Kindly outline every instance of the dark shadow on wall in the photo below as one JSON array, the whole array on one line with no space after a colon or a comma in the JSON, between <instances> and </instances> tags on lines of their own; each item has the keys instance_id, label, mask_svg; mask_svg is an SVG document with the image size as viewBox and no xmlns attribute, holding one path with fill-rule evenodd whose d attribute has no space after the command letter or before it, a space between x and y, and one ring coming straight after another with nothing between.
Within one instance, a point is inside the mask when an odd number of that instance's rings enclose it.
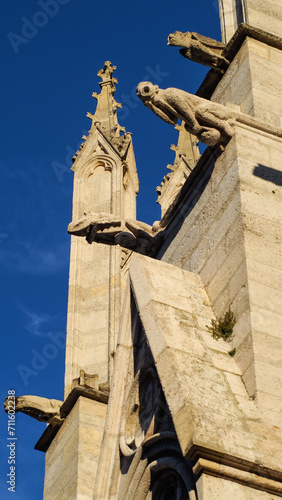
<instances>
[{"instance_id":1,"label":"dark shadow on wall","mask_svg":"<svg viewBox=\"0 0 282 500\"><path fill-rule=\"evenodd\" d=\"M278 186L282 186L282 172L279 171L270 167L260 164L254 168L253 173L254 175L263 179L269 182L271 182L277 185Z\"/></svg>"}]
</instances>

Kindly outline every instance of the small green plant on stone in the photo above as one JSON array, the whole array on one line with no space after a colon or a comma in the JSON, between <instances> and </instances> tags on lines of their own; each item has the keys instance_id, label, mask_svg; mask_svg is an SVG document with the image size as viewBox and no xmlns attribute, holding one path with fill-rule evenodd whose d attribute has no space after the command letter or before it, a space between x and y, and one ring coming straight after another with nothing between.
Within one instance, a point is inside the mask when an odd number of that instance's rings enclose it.
<instances>
[{"instance_id":1,"label":"small green plant on stone","mask_svg":"<svg viewBox=\"0 0 282 500\"><path fill-rule=\"evenodd\" d=\"M236 321L236 318L234 314L231 310L230 307L223 317L219 318L219 320L212 320L211 323L211 327L208 327L211 332L213 338L217 340L222 339L226 341L230 341L232 337L233 329L235 325ZM229 354L231 355L235 355L235 351L234 354Z\"/></svg>"},{"instance_id":2,"label":"small green plant on stone","mask_svg":"<svg viewBox=\"0 0 282 500\"><path fill-rule=\"evenodd\" d=\"M235 357L234 356L236 352L236 348L231 349L233 350L228 351L228 353L231 357Z\"/></svg>"}]
</instances>

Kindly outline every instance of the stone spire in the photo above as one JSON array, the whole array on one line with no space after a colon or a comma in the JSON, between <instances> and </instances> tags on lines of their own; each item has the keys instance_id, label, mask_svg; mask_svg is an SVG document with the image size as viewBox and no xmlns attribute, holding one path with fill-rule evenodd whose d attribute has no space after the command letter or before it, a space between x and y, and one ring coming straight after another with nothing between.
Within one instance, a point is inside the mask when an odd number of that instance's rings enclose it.
<instances>
[{"instance_id":1,"label":"stone spire","mask_svg":"<svg viewBox=\"0 0 282 500\"><path fill-rule=\"evenodd\" d=\"M96 126L110 139L120 136L120 132L125 130L119 126L116 112L117 108L122 108L121 104L115 101L114 96L116 89L115 85L119 81L112 76L117 66L113 66L109 60L104 63L104 68L99 70L97 74L102 80L99 84L101 88L101 92L99 95L94 91L92 95L97 101L97 107L94 116L88 113L88 117L92 119L94 125Z\"/></svg>"},{"instance_id":2,"label":"stone spire","mask_svg":"<svg viewBox=\"0 0 282 500\"><path fill-rule=\"evenodd\" d=\"M123 272L124 253L120 247L111 248L107 245L89 244L80 238L72 237L70 271L65 381L65 391L66 397L72 389L74 380L78 379L82 370L89 375L97 375L102 383L110 383L123 295ZM112 76L116 68L108 60L99 72L101 92L92 94L98 102L95 113L86 115L93 121L88 135L73 159L74 182L72 219L77 220L85 214L91 212L107 214L112 217L136 219L136 195L138 191L138 180L131 135L119 126L116 111L121 105L114 100L116 79Z\"/></svg>"},{"instance_id":3,"label":"stone spire","mask_svg":"<svg viewBox=\"0 0 282 500\"><path fill-rule=\"evenodd\" d=\"M65 372L65 399L67 403L65 412L62 404L62 417L58 418L55 404L55 415L39 442L37 449L47 450L44 495L44 500L57 499L58 493L63 491L66 498L79 498L92 499L102 437L105 425L109 389L113 371L125 286L130 251L123 250L119 245L111 246L94 242L90 245L85 239L71 236L71 246ZM106 60L104 68L99 71L101 93L92 95L98 100L96 111L93 115L87 113L93 122L88 135L83 137L84 141L73 159L74 163L72 169L74 174L72 219L76 220L86 213L95 212L111 219L136 219L136 196L139 185L132 142L130 133L125 133L118 124L116 112L117 107L121 107L114 98L116 79L112 77L116 67ZM49 413L50 405L47 401L37 401ZM34 402L28 399L23 402L34 406Z\"/></svg>"},{"instance_id":4,"label":"stone spire","mask_svg":"<svg viewBox=\"0 0 282 500\"><path fill-rule=\"evenodd\" d=\"M193 169L200 155L198 147L198 139L186 130L184 122L181 122L181 125L175 125L175 128L179 133L177 145L171 145L171 150L175 152L175 159L173 165L169 164L167 167L171 172L164 176L162 183L156 189L158 196L157 202L161 205L162 218L171 205L174 204L183 185Z\"/></svg>"},{"instance_id":5,"label":"stone spire","mask_svg":"<svg viewBox=\"0 0 282 500\"><path fill-rule=\"evenodd\" d=\"M101 93L93 92L92 95L97 101L97 106L94 114L87 112L87 117L92 120L92 124L88 139L85 135L81 138L86 142L81 144L80 148L73 157L73 161L76 161L81 155L83 148L83 156L85 157L91 155L91 150L93 141L93 137L97 131L107 140L122 159L125 159L131 142L131 133L126 133L125 128L119 125L117 115L117 109L122 107L121 103L115 101L114 96L116 89L115 85L119 81L113 77L113 73L116 69L116 66L113 66L110 61L105 61L104 68L99 70L97 74L102 80L99 84L101 88ZM73 167L74 171L77 165ZM88 151L85 155L86 149Z\"/></svg>"}]
</instances>

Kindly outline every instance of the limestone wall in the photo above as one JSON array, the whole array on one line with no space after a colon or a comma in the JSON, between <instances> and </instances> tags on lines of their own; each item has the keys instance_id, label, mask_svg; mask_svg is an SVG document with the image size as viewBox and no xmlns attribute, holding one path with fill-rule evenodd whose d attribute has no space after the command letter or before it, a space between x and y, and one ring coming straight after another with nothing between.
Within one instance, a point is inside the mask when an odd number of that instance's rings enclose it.
<instances>
[{"instance_id":1,"label":"limestone wall","mask_svg":"<svg viewBox=\"0 0 282 500\"><path fill-rule=\"evenodd\" d=\"M281 36L282 32L282 5L280 1L274 0L244 0L246 12L246 22L252 26L263 29L268 32L276 35Z\"/></svg>"},{"instance_id":2,"label":"limestone wall","mask_svg":"<svg viewBox=\"0 0 282 500\"><path fill-rule=\"evenodd\" d=\"M107 405L96 401L80 397L57 434L46 453L46 467L44 491L44 500L92 500L101 442L105 421Z\"/></svg>"},{"instance_id":3,"label":"limestone wall","mask_svg":"<svg viewBox=\"0 0 282 500\"><path fill-rule=\"evenodd\" d=\"M99 374L101 383L107 381L109 376L111 353L114 352L119 323L119 312L121 308L121 300L120 296L121 290L124 286L120 272L120 260L121 250L118 246L112 247L95 243L89 244L82 238L72 237L72 242L70 264L69 296L68 313L68 335L66 351L66 362L65 395L69 393L73 379L79 376L80 369L84 369L87 374Z\"/></svg>"},{"instance_id":4,"label":"limestone wall","mask_svg":"<svg viewBox=\"0 0 282 500\"><path fill-rule=\"evenodd\" d=\"M244 22L252 26L274 34L281 37L282 31L282 6L280 1L274 0L219 0L219 5L222 39L224 43L227 43L233 35L240 24L240 23Z\"/></svg>"},{"instance_id":5,"label":"limestone wall","mask_svg":"<svg viewBox=\"0 0 282 500\"><path fill-rule=\"evenodd\" d=\"M130 264L130 281L137 308L162 386L183 455L192 461L196 481L199 500L209 500L216 497L222 500L233 498L247 500L276 498L276 494L282 494L281 469L277 456L281 457L282 435L278 425L274 426L265 409L263 414L257 406L257 401L249 398L241 376L241 372L235 358L228 356L226 342L213 339L206 328L213 316L210 303L199 276L161 261L135 255Z\"/></svg>"},{"instance_id":6,"label":"limestone wall","mask_svg":"<svg viewBox=\"0 0 282 500\"><path fill-rule=\"evenodd\" d=\"M179 218L171 232L171 237L160 255L165 261L199 274L206 289L217 317L223 315L230 305L237 318L233 343L228 345L236 348L235 358L242 371L244 382L251 396L257 395L262 409L271 409L270 415L273 425L281 424L281 415L282 401L281 397L282 371L281 363L282 343L281 286L282 282L281 245L281 164L279 160L282 148L282 142L266 134L255 132L248 128L238 127L235 136L215 163L207 168L199 177L179 214Z\"/></svg>"},{"instance_id":7,"label":"limestone wall","mask_svg":"<svg viewBox=\"0 0 282 500\"><path fill-rule=\"evenodd\" d=\"M199 500L225 500L229 499L244 500L275 500L280 498L282 496L252 488L246 485L231 481L221 477L216 477L211 475L203 474L197 482L197 491Z\"/></svg>"},{"instance_id":8,"label":"limestone wall","mask_svg":"<svg viewBox=\"0 0 282 500\"><path fill-rule=\"evenodd\" d=\"M239 111L252 115L262 121L281 128L282 106L281 81L282 77L282 52L278 49L251 38L246 39L227 71L219 83L212 96L213 101L226 105L230 103L239 107Z\"/></svg>"}]
</instances>

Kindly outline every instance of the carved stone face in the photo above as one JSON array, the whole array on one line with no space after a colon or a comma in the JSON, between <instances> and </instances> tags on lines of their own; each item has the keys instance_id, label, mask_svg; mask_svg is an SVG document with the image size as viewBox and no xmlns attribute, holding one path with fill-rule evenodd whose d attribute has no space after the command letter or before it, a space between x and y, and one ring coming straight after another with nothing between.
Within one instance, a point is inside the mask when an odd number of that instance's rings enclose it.
<instances>
[{"instance_id":1,"label":"carved stone face","mask_svg":"<svg viewBox=\"0 0 282 500\"><path fill-rule=\"evenodd\" d=\"M190 34L190 32L188 32L184 33L179 31L175 31L175 32L169 35L168 38L168 45L175 46L183 46L184 42L188 43L187 42Z\"/></svg>"},{"instance_id":2,"label":"carved stone face","mask_svg":"<svg viewBox=\"0 0 282 500\"><path fill-rule=\"evenodd\" d=\"M137 87L136 91L138 96L143 102L151 99L157 90L158 88L159 87L154 85L150 82L140 82Z\"/></svg>"}]
</instances>

